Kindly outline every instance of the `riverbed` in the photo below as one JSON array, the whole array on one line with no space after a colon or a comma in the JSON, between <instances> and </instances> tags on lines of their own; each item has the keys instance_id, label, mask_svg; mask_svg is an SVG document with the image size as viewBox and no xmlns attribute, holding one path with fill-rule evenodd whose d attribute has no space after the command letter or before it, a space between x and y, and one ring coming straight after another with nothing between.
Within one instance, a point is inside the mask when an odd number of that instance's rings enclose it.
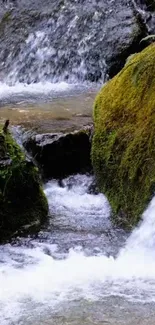
<instances>
[{"instance_id":1,"label":"riverbed","mask_svg":"<svg viewBox=\"0 0 155 325\"><path fill-rule=\"evenodd\" d=\"M0 90L0 123L4 123L6 119L9 119L12 126L19 126L24 128L27 130L32 130L38 133L55 132L63 131L64 132L72 131L82 129L84 125L92 124L92 113L94 100L99 87L100 86L83 86L82 90L79 85L68 85L65 83L59 83L57 86L53 84L50 85L46 84L33 86L33 87L21 85L16 87L9 87L4 84ZM46 92L43 90L46 89Z\"/></svg>"}]
</instances>

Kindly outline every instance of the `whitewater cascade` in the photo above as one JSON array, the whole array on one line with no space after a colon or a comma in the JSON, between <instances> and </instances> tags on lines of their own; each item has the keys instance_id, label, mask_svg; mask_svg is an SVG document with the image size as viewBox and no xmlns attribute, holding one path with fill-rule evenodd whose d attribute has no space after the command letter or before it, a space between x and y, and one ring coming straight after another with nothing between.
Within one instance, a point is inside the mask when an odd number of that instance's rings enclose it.
<instances>
[{"instance_id":1,"label":"whitewater cascade","mask_svg":"<svg viewBox=\"0 0 155 325\"><path fill-rule=\"evenodd\" d=\"M90 176L76 176L64 180L64 187L60 187L56 181L51 181L45 185L45 192L48 198L50 208L54 213L52 236L50 228L40 233L40 238L23 240L13 245L8 244L0 247L0 317L3 325L11 325L13 320L16 325L21 318L21 325L27 318L27 324L31 324L32 311L45 317L46 313L58 310L64 302L70 303L79 299L96 301L115 296L122 297L134 302L155 302L155 253L154 249L155 241L155 197L144 214L142 223L133 231L126 244L118 253L115 248L119 249L124 243L126 236L122 231L113 228L109 219L110 208L106 199L102 194L95 195L89 194L88 190L92 180ZM111 241L111 251L107 251Z\"/></svg>"},{"instance_id":2,"label":"whitewater cascade","mask_svg":"<svg viewBox=\"0 0 155 325\"><path fill-rule=\"evenodd\" d=\"M92 183L92 176L77 175L63 180L63 187L60 187L57 181L53 180L47 183L44 189L48 199L51 217L48 224L37 236L25 238L18 238L10 244L0 246L0 325L27 325L64 324L65 320L59 321L59 316L65 317L65 310L78 310L81 302L82 318L87 304L89 317L94 305L98 316L104 317L103 306L107 298L111 301L106 306L112 305L112 315L115 307L121 299L130 303L150 305L155 302L155 197L144 214L142 221L129 237L125 231L115 228L110 221L110 207L104 194L90 195L90 187ZM0 9L1 26L0 31L0 105L14 103L19 106L28 101L37 103L41 100L46 103L54 97L66 96L96 88L107 79L110 72L114 74L119 71L129 53L137 50L136 45L144 35L138 22L133 9L133 1L136 5L139 1L105 0L63 0L34 0L16 0L17 6L2 5ZM65 323L72 324L103 324L104 318L91 322L88 316L87 323L80 319ZM46 324L46 319L51 319L56 312L58 316L58 324L54 320ZM136 38L132 38L135 31ZM121 60L118 59L121 51ZM114 319L112 324L116 324Z\"/></svg>"},{"instance_id":3,"label":"whitewater cascade","mask_svg":"<svg viewBox=\"0 0 155 325\"><path fill-rule=\"evenodd\" d=\"M128 55L134 51L138 50L138 40L144 35L131 0L124 2L120 0L105 1L89 0L78 1L64 0L53 1L43 0L44 1L36 0L32 2L16 1L16 5L12 7L4 6L0 11L1 23L0 36L1 40L0 57L0 81L8 85L13 86L18 83L29 84L44 82L56 83L64 81L69 83L96 82L104 82L107 78L109 73L114 75L123 65Z\"/></svg>"}]
</instances>

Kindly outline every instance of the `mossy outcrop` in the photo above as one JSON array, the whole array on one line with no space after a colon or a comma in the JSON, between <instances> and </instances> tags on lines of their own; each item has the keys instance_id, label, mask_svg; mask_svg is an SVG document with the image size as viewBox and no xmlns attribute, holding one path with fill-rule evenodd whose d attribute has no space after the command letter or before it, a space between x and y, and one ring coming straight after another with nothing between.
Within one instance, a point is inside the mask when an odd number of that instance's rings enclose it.
<instances>
[{"instance_id":1,"label":"mossy outcrop","mask_svg":"<svg viewBox=\"0 0 155 325\"><path fill-rule=\"evenodd\" d=\"M115 220L119 221L125 226L130 227L137 223L143 211L154 193L155 187L155 63L155 44L152 44L140 53L132 56L121 72L105 85L99 93L95 102L94 113L95 131L93 139L92 152L92 160L94 169L98 182L101 191L106 194L110 202L115 216Z\"/></svg>"},{"instance_id":2,"label":"mossy outcrop","mask_svg":"<svg viewBox=\"0 0 155 325\"><path fill-rule=\"evenodd\" d=\"M46 198L42 190L37 169L32 163L26 159L24 154L8 132L5 134L0 128L0 241L8 238L16 232L20 231L24 227L36 223L38 226L45 219L48 213L48 206Z\"/></svg>"}]
</instances>

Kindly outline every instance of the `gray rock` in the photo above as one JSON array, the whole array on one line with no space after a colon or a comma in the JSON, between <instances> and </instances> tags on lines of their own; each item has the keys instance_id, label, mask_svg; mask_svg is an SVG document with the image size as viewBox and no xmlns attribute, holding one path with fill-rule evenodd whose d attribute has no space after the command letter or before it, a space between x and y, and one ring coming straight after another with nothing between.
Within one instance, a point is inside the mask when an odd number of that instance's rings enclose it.
<instances>
[{"instance_id":1,"label":"gray rock","mask_svg":"<svg viewBox=\"0 0 155 325\"><path fill-rule=\"evenodd\" d=\"M131 1L83 0L77 1L67 0L43 1L39 0L31 1L26 1L20 0L12 7L3 8L2 17L0 23L0 70L1 80L5 80L8 83L13 84L18 81L28 83L43 81L56 81L69 80L73 82L74 80L104 81L107 77L108 73L111 77L118 72L122 67L127 57L131 54L140 50L139 40L146 35L146 29L135 9Z\"/></svg>"},{"instance_id":2,"label":"gray rock","mask_svg":"<svg viewBox=\"0 0 155 325\"><path fill-rule=\"evenodd\" d=\"M69 175L76 173L84 173L92 169L90 157L91 143L91 137L92 127L88 127L82 130L64 134L64 133L33 135L28 138L24 141L24 146L29 153L30 153L37 163L41 169L42 173L45 178L62 178Z\"/></svg>"}]
</instances>

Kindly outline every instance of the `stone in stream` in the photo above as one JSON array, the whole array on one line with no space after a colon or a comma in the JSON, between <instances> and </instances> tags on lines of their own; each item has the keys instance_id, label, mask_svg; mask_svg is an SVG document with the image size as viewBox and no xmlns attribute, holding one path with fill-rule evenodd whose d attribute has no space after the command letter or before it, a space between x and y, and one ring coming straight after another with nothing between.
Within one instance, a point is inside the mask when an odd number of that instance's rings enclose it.
<instances>
[{"instance_id":1,"label":"stone in stream","mask_svg":"<svg viewBox=\"0 0 155 325\"><path fill-rule=\"evenodd\" d=\"M32 156L35 160L40 168L44 177L47 178L62 178L69 175L76 173L84 173L92 169L90 157L91 143L92 126L88 126L79 131L76 131L68 133L51 133L35 135L31 135L25 140L23 144L26 149Z\"/></svg>"},{"instance_id":2,"label":"stone in stream","mask_svg":"<svg viewBox=\"0 0 155 325\"><path fill-rule=\"evenodd\" d=\"M32 162L27 159L24 154L14 140L9 132L4 133L1 127L0 132L0 242L20 233L28 232L31 228L38 229L41 223L46 219L48 212L48 206L47 201L42 189L37 169Z\"/></svg>"},{"instance_id":3,"label":"stone in stream","mask_svg":"<svg viewBox=\"0 0 155 325\"><path fill-rule=\"evenodd\" d=\"M92 161L99 188L108 198L114 213L114 220L127 227L131 227L138 222L142 213L154 194L155 188L155 63L155 42L140 53L133 55L118 75L117 75L102 88L96 98L94 109L94 116L95 128L92 149Z\"/></svg>"}]
</instances>

